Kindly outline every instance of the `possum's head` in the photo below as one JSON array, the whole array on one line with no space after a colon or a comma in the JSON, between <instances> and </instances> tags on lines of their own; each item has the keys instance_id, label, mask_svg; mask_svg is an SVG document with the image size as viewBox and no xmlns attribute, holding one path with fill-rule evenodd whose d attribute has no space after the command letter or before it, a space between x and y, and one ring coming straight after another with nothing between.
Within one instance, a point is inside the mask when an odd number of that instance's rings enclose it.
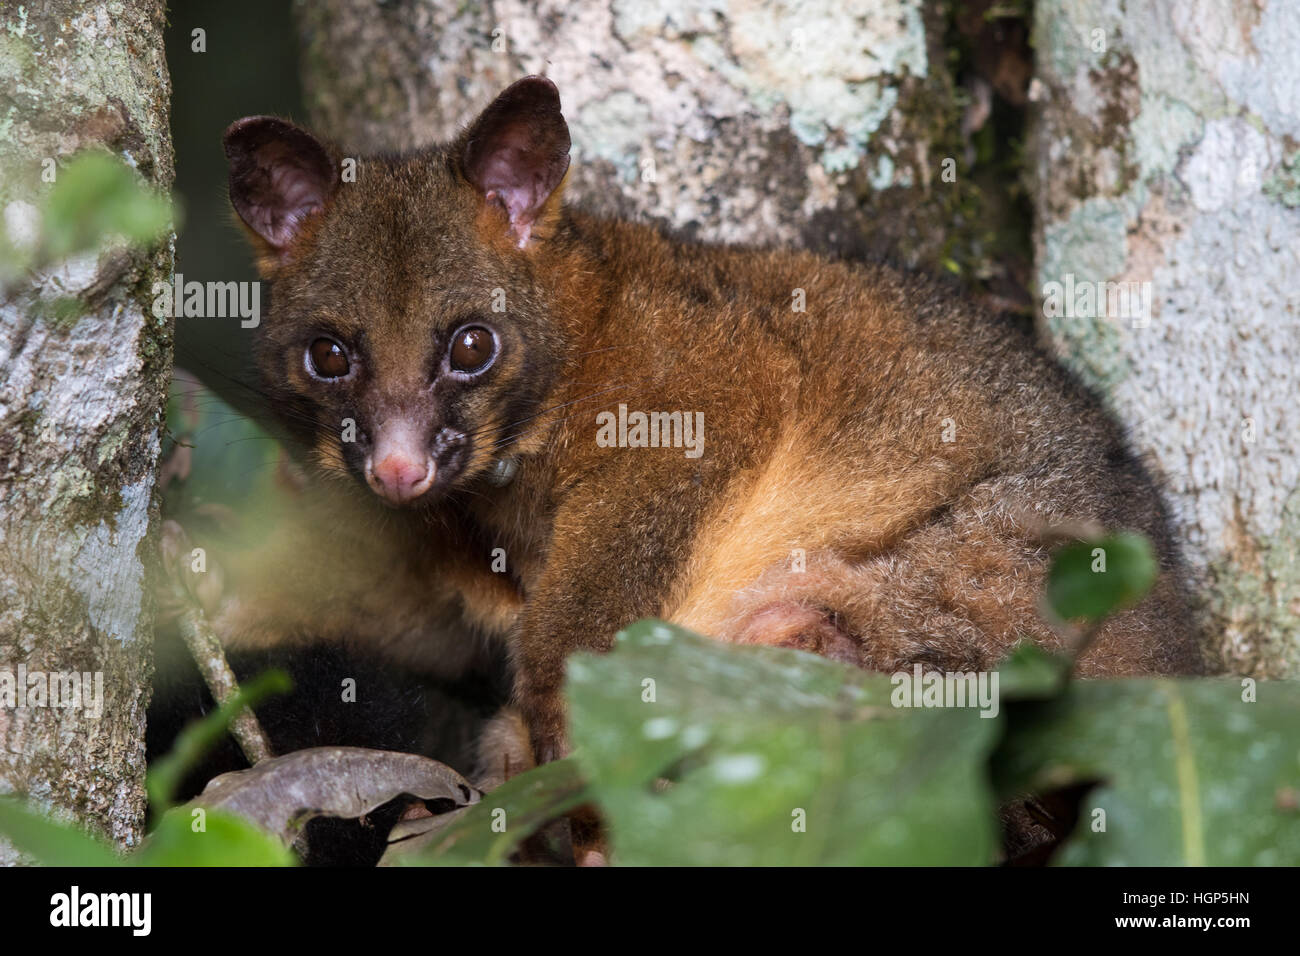
<instances>
[{"instance_id":1,"label":"possum's head","mask_svg":"<svg viewBox=\"0 0 1300 956\"><path fill-rule=\"evenodd\" d=\"M567 342L565 309L557 303L556 278L563 256L558 230L561 186L569 164L569 137L554 84L531 76L506 89L454 143L401 156L350 157L284 120L254 116L234 122L225 133L231 203L247 228L263 277L271 281L271 304L255 345L259 375L280 420L308 449L311 462L328 473L352 475L393 506L431 502L457 487L509 473L512 455L561 371Z\"/></svg>"}]
</instances>

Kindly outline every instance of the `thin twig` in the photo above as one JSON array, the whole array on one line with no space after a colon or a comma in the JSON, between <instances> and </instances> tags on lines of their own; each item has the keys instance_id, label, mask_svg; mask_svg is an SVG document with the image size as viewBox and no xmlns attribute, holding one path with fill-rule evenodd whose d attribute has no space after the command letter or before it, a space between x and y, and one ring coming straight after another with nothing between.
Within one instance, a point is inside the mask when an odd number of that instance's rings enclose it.
<instances>
[{"instance_id":1,"label":"thin twig","mask_svg":"<svg viewBox=\"0 0 1300 956\"><path fill-rule=\"evenodd\" d=\"M201 608L190 605L179 617L180 632L208 688L218 705L225 704L238 690L238 682L228 664L221 644L209 625ZM231 721L229 730L250 764L255 764L274 755L269 739L251 710L245 706Z\"/></svg>"}]
</instances>

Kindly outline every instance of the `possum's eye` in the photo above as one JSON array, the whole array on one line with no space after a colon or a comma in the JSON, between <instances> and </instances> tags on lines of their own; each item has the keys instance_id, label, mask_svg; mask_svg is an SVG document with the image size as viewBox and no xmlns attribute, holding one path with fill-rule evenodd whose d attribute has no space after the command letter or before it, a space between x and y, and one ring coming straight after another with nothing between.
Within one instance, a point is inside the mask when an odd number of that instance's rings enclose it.
<instances>
[{"instance_id":1,"label":"possum's eye","mask_svg":"<svg viewBox=\"0 0 1300 956\"><path fill-rule=\"evenodd\" d=\"M452 337L449 355L449 363L452 370L467 374L476 374L486 370L496 355L496 344L495 337L491 331L481 326L466 326L457 331Z\"/></svg>"},{"instance_id":2,"label":"possum's eye","mask_svg":"<svg viewBox=\"0 0 1300 956\"><path fill-rule=\"evenodd\" d=\"M341 378L349 373L350 365L346 352L338 342L327 338L316 338L309 347L307 357L310 368L319 377L327 379Z\"/></svg>"}]
</instances>

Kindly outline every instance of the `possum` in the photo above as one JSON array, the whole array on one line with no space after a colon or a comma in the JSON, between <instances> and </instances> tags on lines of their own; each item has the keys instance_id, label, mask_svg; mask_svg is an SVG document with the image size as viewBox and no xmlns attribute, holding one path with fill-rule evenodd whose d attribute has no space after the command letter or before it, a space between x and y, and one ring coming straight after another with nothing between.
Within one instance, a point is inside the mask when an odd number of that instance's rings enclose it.
<instances>
[{"instance_id":1,"label":"possum","mask_svg":"<svg viewBox=\"0 0 1300 956\"><path fill-rule=\"evenodd\" d=\"M347 525L373 575L344 585L331 606L367 631L419 641L419 616L463 618L510 649L516 701L538 763L568 752L562 682L570 654L609 649L618 630L638 618L657 616L728 642L795 647L871 670L989 670L1020 640L1060 649L1063 639L1039 611L1054 527L1134 529L1153 541L1162 574L1145 600L1107 620L1076 666L1082 676L1201 672L1204 664L1177 549L1157 485L1099 402L1014 324L986 313L932 281L879 264L838 262L804 252L687 242L651 225L595 215L563 200L571 140L554 83L530 76L505 89L454 141L401 154L361 156L345 183L343 150L280 118L240 119L225 132L231 198L272 296L254 348L260 376L307 469L357 511L395 517ZM335 588L315 575L298 597Z\"/></svg>"}]
</instances>

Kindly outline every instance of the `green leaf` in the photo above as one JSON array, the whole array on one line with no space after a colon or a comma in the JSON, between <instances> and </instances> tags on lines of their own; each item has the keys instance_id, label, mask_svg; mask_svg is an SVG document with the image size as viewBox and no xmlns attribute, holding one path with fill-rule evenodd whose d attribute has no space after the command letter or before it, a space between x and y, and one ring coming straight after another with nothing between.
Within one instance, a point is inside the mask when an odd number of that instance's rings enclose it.
<instances>
[{"instance_id":1,"label":"green leaf","mask_svg":"<svg viewBox=\"0 0 1300 956\"><path fill-rule=\"evenodd\" d=\"M969 709L902 709L891 706L891 680L796 651L724 645L654 620L631 625L607 656L575 656L569 668L570 723L575 752L590 781L592 793L609 825L614 861L634 865L983 864L995 853L994 808L984 766L1000 724Z\"/></svg>"},{"instance_id":2,"label":"green leaf","mask_svg":"<svg viewBox=\"0 0 1300 956\"><path fill-rule=\"evenodd\" d=\"M1127 679L1074 682L1056 701L1007 706L1008 733L993 758L994 779L1004 797L1091 781L1100 783L1084 797L1079 824L1058 862L1077 865L1300 865L1300 814L1295 805L1300 789L1300 682L1258 682L1256 702L1244 702L1242 684L1228 680ZM1101 820L1098 810L1104 811L1105 831L1093 829Z\"/></svg>"},{"instance_id":3,"label":"green leaf","mask_svg":"<svg viewBox=\"0 0 1300 956\"><path fill-rule=\"evenodd\" d=\"M457 820L442 831L429 849L412 855L391 849L384 862L408 865L503 865L519 845L546 823L588 802L590 794L575 760L566 759L547 764L517 776L483 797L480 802L465 810Z\"/></svg>"},{"instance_id":4,"label":"green leaf","mask_svg":"<svg viewBox=\"0 0 1300 956\"><path fill-rule=\"evenodd\" d=\"M17 800L4 796L0 801L0 832L21 852L30 856L43 866L112 867L124 865L124 861L106 844L88 834L80 827L51 820L44 814L26 807Z\"/></svg>"},{"instance_id":5,"label":"green leaf","mask_svg":"<svg viewBox=\"0 0 1300 956\"><path fill-rule=\"evenodd\" d=\"M110 236L120 236L133 243L149 243L160 236L172 222L173 210L169 200L145 190L137 175L116 157L100 151L87 151L76 156L61 169L45 201L42 235L46 257L56 261L76 253L96 249Z\"/></svg>"},{"instance_id":6,"label":"green leaf","mask_svg":"<svg viewBox=\"0 0 1300 956\"><path fill-rule=\"evenodd\" d=\"M998 666L999 680L999 692L1003 700L1018 699L1031 699L1056 696L1063 690L1071 668L1071 659L1050 653L1028 641L1023 640L1013 648L1012 653Z\"/></svg>"},{"instance_id":7,"label":"green leaf","mask_svg":"<svg viewBox=\"0 0 1300 956\"><path fill-rule=\"evenodd\" d=\"M1047 581L1047 599L1053 610L1065 620L1085 619L1096 620L1137 602L1152 586L1158 573L1158 564L1150 543L1142 534L1120 533L1100 540L1077 542L1061 548L1054 556Z\"/></svg>"},{"instance_id":8,"label":"green leaf","mask_svg":"<svg viewBox=\"0 0 1300 956\"><path fill-rule=\"evenodd\" d=\"M275 835L262 830L242 817L227 812L183 806L170 811L163 816L158 826L149 836L141 850L129 858L130 865L169 867L235 866L246 867L292 866L296 864L295 856Z\"/></svg>"}]
</instances>

